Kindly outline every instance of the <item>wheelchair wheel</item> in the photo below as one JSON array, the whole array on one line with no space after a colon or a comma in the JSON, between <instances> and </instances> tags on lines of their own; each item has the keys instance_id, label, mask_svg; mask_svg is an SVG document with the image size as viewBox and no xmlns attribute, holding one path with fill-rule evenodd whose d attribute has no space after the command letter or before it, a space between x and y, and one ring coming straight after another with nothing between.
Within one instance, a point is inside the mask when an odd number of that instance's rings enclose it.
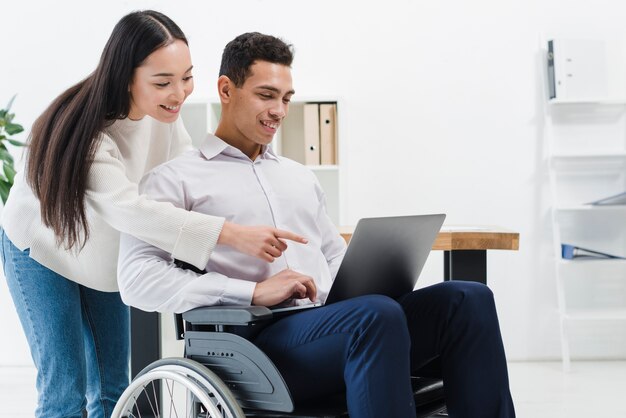
<instances>
[{"instance_id":1,"label":"wheelchair wheel","mask_svg":"<svg viewBox=\"0 0 626 418\"><path fill-rule=\"evenodd\" d=\"M208 369L195 361L179 358L171 358L157 361L145 368L122 394L112 414L112 418L130 418L150 416L158 417L217 418L246 418L236 400L230 391L220 378Z\"/></svg>"}]
</instances>

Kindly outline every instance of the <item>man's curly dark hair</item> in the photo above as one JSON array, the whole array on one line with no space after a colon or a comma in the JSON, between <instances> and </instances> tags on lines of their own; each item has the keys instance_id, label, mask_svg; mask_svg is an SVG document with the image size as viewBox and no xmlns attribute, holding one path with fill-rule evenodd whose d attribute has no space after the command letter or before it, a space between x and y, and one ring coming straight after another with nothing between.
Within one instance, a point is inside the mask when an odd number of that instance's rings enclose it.
<instances>
[{"instance_id":1,"label":"man's curly dark hair","mask_svg":"<svg viewBox=\"0 0 626 418\"><path fill-rule=\"evenodd\" d=\"M250 75L250 67L257 61L266 61L271 63L280 64L287 66L291 66L293 60L294 52L293 46L274 36L262 34L258 32L249 32L238 36L227 44L223 52L219 75L225 75L234 83L236 87L241 87Z\"/></svg>"}]
</instances>

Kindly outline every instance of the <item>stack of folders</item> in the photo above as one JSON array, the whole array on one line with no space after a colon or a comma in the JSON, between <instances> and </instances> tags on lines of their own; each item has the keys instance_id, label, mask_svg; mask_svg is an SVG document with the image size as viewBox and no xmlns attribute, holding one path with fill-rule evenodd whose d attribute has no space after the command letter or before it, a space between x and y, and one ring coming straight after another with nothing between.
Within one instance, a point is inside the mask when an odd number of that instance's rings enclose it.
<instances>
[{"instance_id":1,"label":"stack of folders","mask_svg":"<svg viewBox=\"0 0 626 418\"><path fill-rule=\"evenodd\" d=\"M562 257L563 259L570 260L578 258L584 258L607 259L626 259L626 258L601 252L583 248L576 246L568 244L561 244Z\"/></svg>"},{"instance_id":2,"label":"stack of folders","mask_svg":"<svg viewBox=\"0 0 626 418\"><path fill-rule=\"evenodd\" d=\"M333 165L337 164L337 103L308 103L304 105L304 137L305 159L304 163L307 165Z\"/></svg>"},{"instance_id":3,"label":"stack of folders","mask_svg":"<svg viewBox=\"0 0 626 418\"><path fill-rule=\"evenodd\" d=\"M594 201L588 203L586 204L598 206L621 205L626 205L626 192L624 192L619 194L611 196Z\"/></svg>"}]
</instances>

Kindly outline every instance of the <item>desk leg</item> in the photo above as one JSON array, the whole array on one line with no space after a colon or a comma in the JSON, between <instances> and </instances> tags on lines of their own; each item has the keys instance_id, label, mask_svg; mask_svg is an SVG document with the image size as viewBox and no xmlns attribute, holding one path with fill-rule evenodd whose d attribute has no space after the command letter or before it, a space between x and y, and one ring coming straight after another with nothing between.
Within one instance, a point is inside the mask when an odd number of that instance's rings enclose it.
<instances>
[{"instance_id":1,"label":"desk leg","mask_svg":"<svg viewBox=\"0 0 626 418\"><path fill-rule=\"evenodd\" d=\"M487 284L487 259L486 250L454 250L450 251L444 251L444 280L458 280L473 281Z\"/></svg>"},{"instance_id":2,"label":"desk leg","mask_svg":"<svg viewBox=\"0 0 626 418\"><path fill-rule=\"evenodd\" d=\"M161 358L160 335L160 315L155 312L145 312L131 307L131 378L133 378L144 368L153 362ZM144 397L137 402L142 410L148 411L150 407L147 398ZM157 398L160 397L160 388L156 387Z\"/></svg>"}]
</instances>

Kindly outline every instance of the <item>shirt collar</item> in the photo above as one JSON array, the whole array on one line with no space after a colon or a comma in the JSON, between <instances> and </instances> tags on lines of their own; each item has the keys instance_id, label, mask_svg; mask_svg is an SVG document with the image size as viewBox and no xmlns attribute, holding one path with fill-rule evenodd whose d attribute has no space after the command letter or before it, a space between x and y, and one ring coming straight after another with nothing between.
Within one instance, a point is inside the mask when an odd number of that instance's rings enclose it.
<instances>
[{"instance_id":1,"label":"shirt collar","mask_svg":"<svg viewBox=\"0 0 626 418\"><path fill-rule=\"evenodd\" d=\"M208 134L204 141L200 146L199 149L206 159L210 160L221 154L242 159L250 159L242 151L228 144L213 134ZM257 158L264 159L271 159L279 161L278 157L271 146L263 146L261 153Z\"/></svg>"}]
</instances>

